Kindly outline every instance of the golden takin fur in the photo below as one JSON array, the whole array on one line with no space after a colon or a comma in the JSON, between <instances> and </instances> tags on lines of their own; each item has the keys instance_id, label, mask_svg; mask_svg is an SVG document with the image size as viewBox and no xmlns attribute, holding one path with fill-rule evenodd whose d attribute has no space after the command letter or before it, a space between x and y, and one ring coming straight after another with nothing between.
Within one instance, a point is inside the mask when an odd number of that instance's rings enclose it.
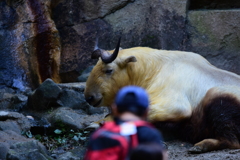
<instances>
[{"instance_id":1,"label":"golden takin fur","mask_svg":"<svg viewBox=\"0 0 240 160\"><path fill-rule=\"evenodd\" d=\"M121 87L128 85L136 85L145 88L149 95L150 101L150 111L147 119L161 129L177 133L180 139L196 143L194 147L189 150L193 153L200 153L227 148L240 148L240 87L240 76L236 74L223 70L217 68L210 64L206 59L199 55L191 52L159 50L145 47L138 47L119 50L120 40L114 52L115 53L96 48L92 55L92 58L99 58L99 60L93 69L86 83L85 96L87 102L94 106L109 106L112 104L116 94Z\"/></svg>"}]
</instances>

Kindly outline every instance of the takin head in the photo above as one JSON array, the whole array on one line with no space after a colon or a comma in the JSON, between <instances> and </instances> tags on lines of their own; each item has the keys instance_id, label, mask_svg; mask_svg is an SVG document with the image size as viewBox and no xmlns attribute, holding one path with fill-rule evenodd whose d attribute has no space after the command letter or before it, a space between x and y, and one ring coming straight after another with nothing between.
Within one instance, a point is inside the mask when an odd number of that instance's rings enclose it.
<instances>
[{"instance_id":1,"label":"takin head","mask_svg":"<svg viewBox=\"0 0 240 160\"><path fill-rule=\"evenodd\" d=\"M130 62L135 62L137 61L135 57L136 56L130 56L124 57L118 56L120 45L120 38L119 40L116 47L114 51L107 51L100 49L96 47L92 54L91 58L94 59L98 59L99 57L99 60L93 69L90 75L87 80L86 85L86 87L84 93L86 101L91 105L95 107L104 106L110 106L113 102L113 100L118 90L124 86L128 85L129 79L129 69L131 65Z\"/></svg>"}]
</instances>

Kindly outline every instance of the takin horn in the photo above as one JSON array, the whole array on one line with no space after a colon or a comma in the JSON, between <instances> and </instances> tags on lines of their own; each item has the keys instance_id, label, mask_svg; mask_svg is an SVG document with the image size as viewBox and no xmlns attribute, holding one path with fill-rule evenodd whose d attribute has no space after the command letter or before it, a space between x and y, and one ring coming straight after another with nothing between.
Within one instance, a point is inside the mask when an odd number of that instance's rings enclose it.
<instances>
[{"instance_id":1,"label":"takin horn","mask_svg":"<svg viewBox=\"0 0 240 160\"><path fill-rule=\"evenodd\" d=\"M111 53L109 56L108 52L105 51L97 47L97 46L96 44L95 49L92 54L91 57L93 59L98 59L100 56L102 60L105 64L113 62L116 58L118 54L119 51L121 38L119 38L117 45L112 55ZM97 44L97 42L95 43Z\"/></svg>"}]
</instances>

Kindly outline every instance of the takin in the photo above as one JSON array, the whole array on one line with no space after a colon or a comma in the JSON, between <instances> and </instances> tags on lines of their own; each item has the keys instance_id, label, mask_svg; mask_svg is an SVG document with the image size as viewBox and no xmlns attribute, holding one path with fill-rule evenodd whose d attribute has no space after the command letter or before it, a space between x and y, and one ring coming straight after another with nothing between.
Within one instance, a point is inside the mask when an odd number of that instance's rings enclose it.
<instances>
[{"instance_id":1,"label":"takin","mask_svg":"<svg viewBox=\"0 0 240 160\"><path fill-rule=\"evenodd\" d=\"M99 59L92 71L86 83L86 87L84 93L86 101L91 105L96 107L101 106L111 106L118 90L124 86L131 85L136 85L145 88L149 95L150 103L150 108L148 120L154 124L160 129L170 132L177 133L181 140L188 141L196 144L188 151L192 153L201 153L228 148L232 149L236 149L240 148L240 90L240 76L234 73L217 68L212 65L204 58L196 53L180 51L175 51L159 50L146 47L138 47L127 49L120 49L120 38L114 51L108 51L96 48L92 54L92 59Z\"/></svg>"}]
</instances>

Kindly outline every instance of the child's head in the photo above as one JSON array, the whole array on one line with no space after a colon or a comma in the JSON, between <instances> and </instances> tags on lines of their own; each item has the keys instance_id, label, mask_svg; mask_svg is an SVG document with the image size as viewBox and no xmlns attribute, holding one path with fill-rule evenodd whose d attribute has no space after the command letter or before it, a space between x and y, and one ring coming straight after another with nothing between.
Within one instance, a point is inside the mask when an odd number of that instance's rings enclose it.
<instances>
[{"instance_id":1,"label":"child's head","mask_svg":"<svg viewBox=\"0 0 240 160\"><path fill-rule=\"evenodd\" d=\"M115 101L115 105L116 103L118 113L130 112L138 116L142 116L146 113L149 106L149 98L147 92L142 88L138 86L126 86L119 90L119 91L116 96Z\"/></svg>"}]
</instances>

